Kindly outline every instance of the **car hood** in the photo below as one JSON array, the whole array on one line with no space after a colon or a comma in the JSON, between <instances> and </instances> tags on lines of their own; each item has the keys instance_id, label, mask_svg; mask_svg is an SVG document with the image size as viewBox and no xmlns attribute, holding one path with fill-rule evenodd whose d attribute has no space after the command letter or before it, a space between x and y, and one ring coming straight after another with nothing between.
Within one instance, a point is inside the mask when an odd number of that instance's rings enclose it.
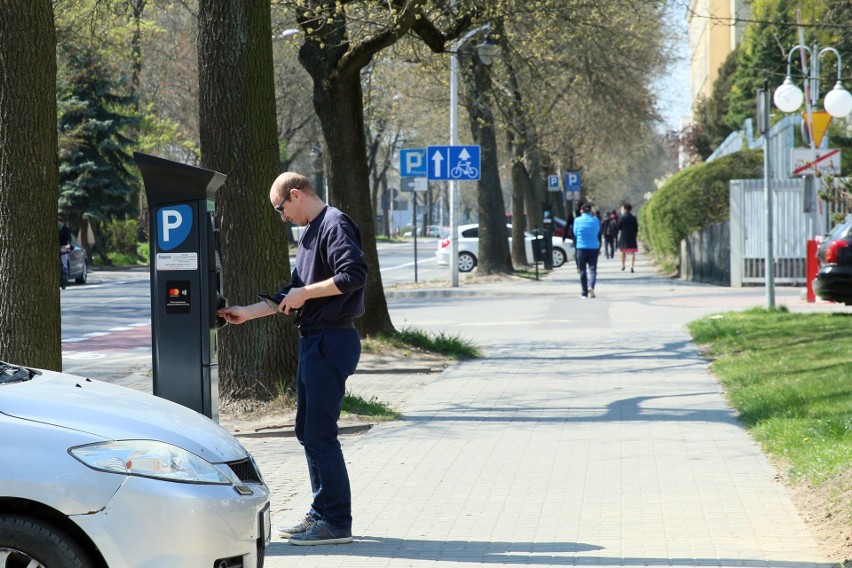
<instances>
[{"instance_id":1,"label":"car hood","mask_svg":"<svg viewBox=\"0 0 852 568\"><path fill-rule=\"evenodd\" d=\"M0 412L17 418L39 422L88 433L96 437L108 440L122 440L141 439L162 441L183 448L213 463L227 462L247 458L247 452L235 438L223 428L205 416L170 401L124 387L76 376L43 370L30 380L0 385Z\"/></svg>"}]
</instances>

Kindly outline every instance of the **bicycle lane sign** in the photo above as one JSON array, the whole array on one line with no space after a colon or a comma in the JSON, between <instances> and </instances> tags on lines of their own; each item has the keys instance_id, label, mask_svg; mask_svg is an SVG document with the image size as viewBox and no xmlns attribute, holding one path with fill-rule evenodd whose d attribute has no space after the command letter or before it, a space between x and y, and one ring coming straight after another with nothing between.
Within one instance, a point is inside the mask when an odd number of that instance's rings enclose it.
<instances>
[{"instance_id":1,"label":"bicycle lane sign","mask_svg":"<svg viewBox=\"0 0 852 568\"><path fill-rule=\"evenodd\" d=\"M469 146L427 146L427 179L432 180L456 180L475 181L480 179L481 165L481 157L480 146L476 145Z\"/></svg>"}]
</instances>

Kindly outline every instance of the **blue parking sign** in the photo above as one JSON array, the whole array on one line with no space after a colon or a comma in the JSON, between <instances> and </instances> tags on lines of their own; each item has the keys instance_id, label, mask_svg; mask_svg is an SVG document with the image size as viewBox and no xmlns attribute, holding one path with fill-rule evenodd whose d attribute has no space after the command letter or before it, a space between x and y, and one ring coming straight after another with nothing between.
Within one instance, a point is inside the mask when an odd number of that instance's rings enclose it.
<instances>
[{"instance_id":1,"label":"blue parking sign","mask_svg":"<svg viewBox=\"0 0 852 568\"><path fill-rule=\"evenodd\" d=\"M400 149L400 176L404 178L413 177L427 177L427 172L426 149L422 148L413 148L409 149Z\"/></svg>"},{"instance_id":2,"label":"blue parking sign","mask_svg":"<svg viewBox=\"0 0 852 568\"><path fill-rule=\"evenodd\" d=\"M580 183L580 172L567 172L565 176L565 187L566 191L573 192L580 192L581 187Z\"/></svg>"},{"instance_id":3,"label":"blue parking sign","mask_svg":"<svg viewBox=\"0 0 852 568\"><path fill-rule=\"evenodd\" d=\"M480 146L474 146L428 146L427 151L428 180L480 180L481 160Z\"/></svg>"}]
</instances>

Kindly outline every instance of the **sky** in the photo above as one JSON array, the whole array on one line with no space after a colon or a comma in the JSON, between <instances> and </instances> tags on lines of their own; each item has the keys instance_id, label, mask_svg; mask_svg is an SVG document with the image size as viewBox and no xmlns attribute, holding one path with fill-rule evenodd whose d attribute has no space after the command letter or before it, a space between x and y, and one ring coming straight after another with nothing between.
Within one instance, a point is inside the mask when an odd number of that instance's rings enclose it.
<instances>
[{"instance_id":1,"label":"sky","mask_svg":"<svg viewBox=\"0 0 852 568\"><path fill-rule=\"evenodd\" d=\"M658 94L658 108L664 120L666 130L680 130L682 121L688 119L690 114L691 90L686 13L686 7L682 3L674 1L669 9L670 13L669 22L672 27L671 31L676 41L675 58L665 70L664 74L653 83Z\"/></svg>"}]
</instances>

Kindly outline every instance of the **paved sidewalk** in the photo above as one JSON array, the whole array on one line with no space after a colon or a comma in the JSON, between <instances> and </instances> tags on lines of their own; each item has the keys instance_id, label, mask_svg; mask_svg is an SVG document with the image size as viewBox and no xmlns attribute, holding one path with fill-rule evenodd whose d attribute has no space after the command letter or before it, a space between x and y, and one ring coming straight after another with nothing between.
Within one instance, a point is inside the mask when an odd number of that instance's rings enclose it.
<instances>
[{"instance_id":1,"label":"paved sidewalk","mask_svg":"<svg viewBox=\"0 0 852 568\"><path fill-rule=\"evenodd\" d=\"M602 259L596 299L580 300L578 280L572 266L563 267L542 282L480 284L456 289L389 292L389 307L395 324L465 336L484 348L485 358L453 365L442 373L420 376L401 400L402 420L342 439L353 487L355 544L295 548L276 538L267 552L266 567L390 567L510 565L567 566L759 566L789 568L829 566L759 448L737 422L683 324L706 313L765 305L764 289L729 289L673 281L653 275L640 256L636 274L621 271L619 261ZM257 459L273 492L274 524L298 518L309 507L309 488L303 451L291 437L245 438L240 439ZM842 306L804 303L800 289L777 288L777 303L793 310L843 310ZM383 384L408 376L356 374L351 386L385 401Z\"/></svg>"}]
</instances>

